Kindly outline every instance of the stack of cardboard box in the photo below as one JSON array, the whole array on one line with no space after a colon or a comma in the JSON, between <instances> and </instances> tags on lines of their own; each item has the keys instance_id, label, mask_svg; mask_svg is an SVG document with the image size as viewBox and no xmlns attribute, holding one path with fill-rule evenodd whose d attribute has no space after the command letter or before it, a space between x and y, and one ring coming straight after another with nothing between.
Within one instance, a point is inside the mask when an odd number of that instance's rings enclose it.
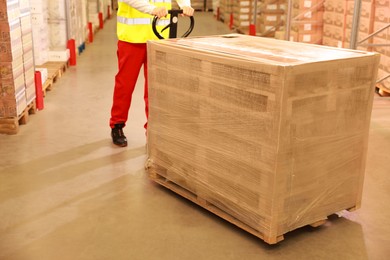
<instances>
[{"instance_id":1,"label":"stack of cardboard box","mask_svg":"<svg viewBox=\"0 0 390 260\"><path fill-rule=\"evenodd\" d=\"M191 3L192 8L196 9L194 10L203 11L212 10L213 8L213 1L211 0L205 0L207 1L201 0L192 0ZM172 1L173 3L176 1Z\"/></svg>"},{"instance_id":2,"label":"stack of cardboard box","mask_svg":"<svg viewBox=\"0 0 390 260\"><path fill-rule=\"evenodd\" d=\"M233 6L235 1L231 0L220 0L220 18L225 24L229 24L231 19L231 15L233 14Z\"/></svg>"},{"instance_id":3,"label":"stack of cardboard box","mask_svg":"<svg viewBox=\"0 0 390 260\"><path fill-rule=\"evenodd\" d=\"M88 21L92 23L95 30L96 29L99 27L99 16L98 18L99 10L99 4L97 0L88 0L87 5L88 3Z\"/></svg>"},{"instance_id":4,"label":"stack of cardboard box","mask_svg":"<svg viewBox=\"0 0 390 260\"><path fill-rule=\"evenodd\" d=\"M322 44L323 30L323 0L296 0L294 2L292 16L291 36L293 36L293 40L306 43Z\"/></svg>"},{"instance_id":5,"label":"stack of cardboard box","mask_svg":"<svg viewBox=\"0 0 390 260\"><path fill-rule=\"evenodd\" d=\"M35 98L35 92L31 89L33 84L32 81L34 77L34 67L32 58L31 27L26 24L27 14L21 15L21 6L23 11L27 10L24 1L19 6L19 1L0 1L0 29L1 33L0 38L0 118L16 117L23 112L29 102L32 102ZM28 100L26 95L27 90Z\"/></svg>"},{"instance_id":6,"label":"stack of cardboard box","mask_svg":"<svg viewBox=\"0 0 390 260\"><path fill-rule=\"evenodd\" d=\"M230 221L270 243L279 242L285 233L305 225L315 223L340 210L358 208L361 202L370 119L379 55L365 52L241 35L228 35L219 37L189 38L178 40L156 41L148 43L149 89L148 154L148 171L152 179Z\"/></svg>"},{"instance_id":7,"label":"stack of cardboard box","mask_svg":"<svg viewBox=\"0 0 390 260\"><path fill-rule=\"evenodd\" d=\"M35 65L42 65L48 61L49 47L49 29L47 21L48 15L47 1L35 0L30 0L31 8L31 13L32 29L33 39L34 55Z\"/></svg>"},{"instance_id":8,"label":"stack of cardboard box","mask_svg":"<svg viewBox=\"0 0 390 260\"><path fill-rule=\"evenodd\" d=\"M234 28L243 33L248 33L250 24L252 24L254 12L254 4L258 1L256 0L238 0L240 1L235 1L233 4L233 24Z\"/></svg>"},{"instance_id":9,"label":"stack of cardboard box","mask_svg":"<svg viewBox=\"0 0 390 260\"><path fill-rule=\"evenodd\" d=\"M261 36L270 37L274 37L276 31L280 31L284 30L284 28L286 17L286 0L262 0L259 6L259 13L256 26L257 32ZM282 36L278 37L281 38Z\"/></svg>"},{"instance_id":10,"label":"stack of cardboard box","mask_svg":"<svg viewBox=\"0 0 390 260\"><path fill-rule=\"evenodd\" d=\"M390 23L390 0L382 0L380 1L375 1L374 32L379 30L389 25ZM381 53L381 61L379 67L378 75L378 79L384 78L390 75L390 46L379 46L372 49L380 53ZM374 35L372 43L376 44L390 44L390 29L389 27L375 36ZM383 80L378 84L388 93L390 93L390 78L387 78Z\"/></svg>"},{"instance_id":11,"label":"stack of cardboard box","mask_svg":"<svg viewBox=\"0 0 390 260\"><path fill-rule=\"evenodd\" d=\"M355 2L354 0L345 0L341 1L331 0L326 0L324 4L325 8L324 15L324 25L323 32L324 36L323 45L345 48L349 48L350 46L353 23L354 8ZM361 41L374 31L372 25L375 14L371 0L363 0L361 3L361 11L359 15L360 21L358 31L358 41ZM358 49L366 50L368 49L359 45Z\"/></svg>"},{"instance_id":12,"label":"stack of cardboard box","mask_svg":"<svg viewBox=\"0 0 390 260\"><path fill-rule=\"evenodd\" d=\"M25 85L27 104L31 103L36 98L35 85L35 72L34 63L33 44L32 29L31 18L30 5L28 0L19 1L20 11L21 12L20 19L21 33L22 37L23 59L24 77L25 81Z\"/></svg>"},{"instance_id":13,"label":"stack of cardboard box","mask_svg":"<svg viewBox=\"0 0 390 260\"><path fill-rule=\"evenodd\" d=\"M383 28L390 23L390 0L363 0L361 3L361 9L359 17L359 25L357 33L357 41L359 42L363 41L362 44L358 44L357 49L362 50L366 50L379 52L381 55L381 62L379 66L378 79L380 79L390 74L390 64L389 60L390 54L390 50L388 46L383 46L390 43L390 29L385 30L377 34L371 38L366 38L371 34ZM351 39L355 1L351 0L335 1L337 0L325 0L324 25L324 38L323 45L345 48L349 48ZM390 90L390 79L386 79L379 84L384 87ZM369 47L365 44L378 44L382 46Z\"/></svg>"}]
</instances>

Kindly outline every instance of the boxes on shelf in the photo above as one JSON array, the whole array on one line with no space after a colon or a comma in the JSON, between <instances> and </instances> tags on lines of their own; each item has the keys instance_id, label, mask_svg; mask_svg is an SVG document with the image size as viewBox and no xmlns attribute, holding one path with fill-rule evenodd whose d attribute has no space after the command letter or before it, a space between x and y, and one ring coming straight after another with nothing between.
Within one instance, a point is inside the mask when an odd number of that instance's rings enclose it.
<instances>
[{"instance_id":1,"label":"boxes on shelf","mask_svg":"<svg viewBox=\"0 0 390 260\"><path fill-rule=\"evenodd\" d=\"M68 61L70 57L70 53L69 49L64 50L50 51L49 50L48 57L48 61L57 62L66 62Z\"/></svg>"},{"instance_id":2,"label":"boxes on shelf","mask_svg":"<svg viewBox=\"0 0 390 260\"><path fill-rule=\"evenodd\" d=\"M317 222L336 212L360 206L362 193L368 135L379 54L342 49L242 35L227 35L148 42L149 87L148 156L148 173L153 180L171 189L272 244L280 241L285 233L300 227Z\"/></svg>"},{"instance_id":3,"label":"boxes on shelf","mask_svg":"<svg viewBox=\"0 0 390 260\"><path fill-rule=\"evenodd\" d=\"M41 68L36 67L35 70L35 71L39 71L41 73L42 85L45 83L48 78L48 69L46 68L39 67Z\"/></svg>"},{"instance_id":4,"label":"boxes on shelf","mask_svg":"<svg viewBox=\"0 0 390 260\"><path fill-rule=\"evenodd\" d=\"M33 39L34 55L35 65L41 65L48 61L47 60L49 48L49 28L47 22L48 16L48 12L47 1L31 1L31 10L32 32Z\"/></svg>"},{"instance_id":5,"label":"boxes on shelf","mask_svg":"<svg viewBox=\"0 0 390 260\"><path fill-rule=\"evenodd\" d=\"M16 117L20 115L24 110L27 106L27 102L25 93L25 89L24 87L21 91L14 96L0 99L0 118Z\"/></svg>"},{"instance_id":6,"label":"boxes on shelf","mask_svg":"<svg viewBox=\"0 0 390 260\"><path fill-rule=\"evenodd\" d=\"M19 1L6 1L2 0L4 1L0 1L0 21L12 21L18 19L19 19L21 13L20 12Z\"/></svg>"},{"instance_id":7,"label":"boxes on shelf","mask_svg":"<svg viewBox=\"0 0 390 260\"><path fill-rule=\"evenodd\" d=\"M36 97L36 93L35 82L33 81L31 82L29 82L27 86L26 84L25 96L26 94L26 101L27 105L34 101Z\"/></svg>"}]
</instances>

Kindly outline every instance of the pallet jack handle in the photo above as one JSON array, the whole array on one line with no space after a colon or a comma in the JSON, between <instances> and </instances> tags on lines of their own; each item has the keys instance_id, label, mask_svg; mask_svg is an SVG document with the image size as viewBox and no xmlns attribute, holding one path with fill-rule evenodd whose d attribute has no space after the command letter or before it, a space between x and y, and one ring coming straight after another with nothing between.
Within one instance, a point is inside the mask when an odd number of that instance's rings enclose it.
<instances>
[{"instance_id":1,"label":"pallet jack handle","mask_svg":"<svg viewBox=\"0 0 390 260\"><path fill-rule=\"evenodd\" d=\"M161 32L162 32L169 28L170 30L169 34L169 38L177 38L177 33L178 15L183 13L183 10L168 10L168 14L170 14L170 23L161 30ZM153 31L158 38L160 39L164 39L157 30L156 26L159 19L155 16L152 23L152 27ZM194 20L193 16L190 17L190 26L188 30L181 36L183 38L189 36L192 31L194 27Z\"/></svg>"}]
</instances>

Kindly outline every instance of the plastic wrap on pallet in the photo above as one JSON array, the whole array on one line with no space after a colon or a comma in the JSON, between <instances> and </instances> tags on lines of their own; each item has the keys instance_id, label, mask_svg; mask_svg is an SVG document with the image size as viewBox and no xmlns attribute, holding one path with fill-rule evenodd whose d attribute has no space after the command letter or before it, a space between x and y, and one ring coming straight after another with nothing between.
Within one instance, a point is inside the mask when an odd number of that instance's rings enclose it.
<instances>
[{"instance_id":1,"label":"plastic wrap on pallet","mask_svg":"<svg viewBox=\"0 0 390 260\"><path fill-rule=\"evenodd\" d=\"M219 36L148 42L149 89L148 157L149 174L161 176L172 182L262 234L267 243L276 243L280 236L299 227L313 223L339 211L354 207L359 208L361 202L370 117L379 58L379 54L240 35Z\"/></svg>"}]
</instances>

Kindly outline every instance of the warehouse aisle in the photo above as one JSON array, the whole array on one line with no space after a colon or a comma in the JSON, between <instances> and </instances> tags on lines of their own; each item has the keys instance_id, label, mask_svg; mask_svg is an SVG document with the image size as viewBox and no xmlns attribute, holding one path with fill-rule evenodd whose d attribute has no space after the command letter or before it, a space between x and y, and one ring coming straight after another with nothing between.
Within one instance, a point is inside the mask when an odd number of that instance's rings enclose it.
<instances>
[{"instance_id":1,"label":"warehouse aisle","mask_svg":"<svg viewBox=\"0 0 390 260\"><path fill-rule=\"evenodd\" d=\"M119 148L112 145L108 125L114 79L116 71L116 50L115 19L105 22L105 28L96 35L95 40L78 59L76 67L70 68L45 98L45 109L32 116L29 123L21 127L19 134L14 136L0 135L0 259L12 260L87 259L298 259L387 259L390 254L390 207L390 168L388 164L390 157L390 99L376 97L371 128L366 177L362 208L352 213L342 213L343 217L333 216L327 224L316 229L306 227L287 234L283 242L275 246L269 246L258 239L185 200L149 181L144 172L145 150L145 136L143 128L145 121L142 94L143 79L139 80L125 133L128 137L129 147ZM196 18L196 28L193 35L206 35L228 33L226 26L214 20L211 13L197 13Z\"/></svg>"}]
</instances>

